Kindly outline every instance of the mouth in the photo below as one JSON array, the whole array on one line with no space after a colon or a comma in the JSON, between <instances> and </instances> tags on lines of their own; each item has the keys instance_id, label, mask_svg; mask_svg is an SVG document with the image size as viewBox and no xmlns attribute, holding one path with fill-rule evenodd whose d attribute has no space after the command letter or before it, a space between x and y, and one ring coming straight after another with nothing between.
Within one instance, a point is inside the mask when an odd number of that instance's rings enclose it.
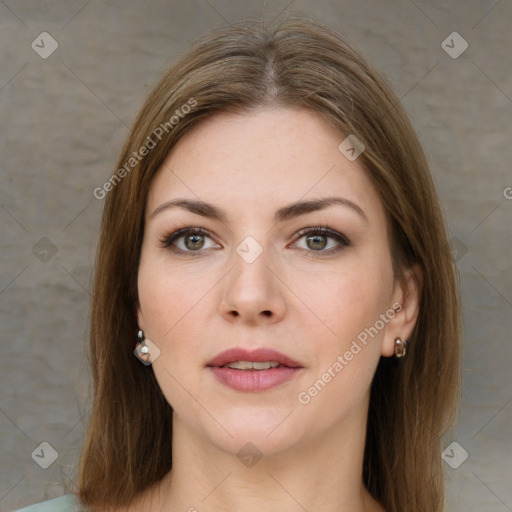
<instances>
[{"instance_id":1,"label":"mouth","mask_svg":"<svg viewBox=\"0 0 512 512\"><path fill-rule=\"evenodd\" d=\"M281 366L292 368L303 368L299 363L286 355L279 352L273 349L267 348L261 348L252 350L248 350L240 348L231 348L220 353L207 363L207 367L228 367L240 370L265 370Z\"/></svg>"},{"instance_id":2,"label":"mouth","mask_svg":"<svg viewBox=\"0 0 512 512\"><path fill-rule=\"evenodd\" d=\"M239 348L234 348L220 353L206 365L220 383L236 391L251 392L264 391L283 384L299 374L303 367L296 361L272 349L262 348L250 351Z\"/></svg>"},{"instance_id":3,"label":"mouth","mask_svg":"<svg viewBox=\"0 0 512 512\"><path fill-rule=\"evenodd\" d=\"M235 361L222 366L224 368L230 368L238 370L266 370L277 367L282 366L280 363L273 361L258 362L254 361Z\"/></svg>"}]
</instances>

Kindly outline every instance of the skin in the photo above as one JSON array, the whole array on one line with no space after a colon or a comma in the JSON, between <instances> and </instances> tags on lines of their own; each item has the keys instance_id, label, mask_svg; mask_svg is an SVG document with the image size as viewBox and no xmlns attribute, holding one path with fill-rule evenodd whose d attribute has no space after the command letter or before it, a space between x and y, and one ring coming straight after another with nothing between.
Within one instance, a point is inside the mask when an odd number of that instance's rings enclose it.
<instances>
[{"instance_id":1,"label":"skin","mask_svg":"<svg viewBox=\"0 0 512 512\"><path fill-rule=\"evenodd\" d=\"M418 292L413 275L418 269L408 271L405 289L394 279L385 213L377 193L357 159L351 163L337 148L344 137L314 114L304 109L262 108L249 114L219 114L200 123L177 143L154 178L147 201L146 222L138 279L139 292L138 321L147 336L161 351L152 366L161 389L173 409L173 470L160 482L147 491L126 510L179 511L243 510L248 511L384 511L362 485L362 464L370 384L381 356L392 357L395 337L409 338L418 315ZM235 346L247 348L271 347L300 362L303 368L293 380L265 392L247 393L232 390L217 381L205 364L220 352ZM397 302L403 307L308 404L299 403L298 394L309 389L361 333ZM363 209L366 219L347 206L335 205L278 223L273 220L274 211L293 202L334 196L348 199ZM207 201L226 211L225 223L178 208L165 208L153 216L154 209L175 198ZM210 235L177 239L174 244L189 254L175 254L160 241L177 229L190 226L204 227ZM325 225L349 238L348 247L329 237L297 234L301 229ZM263 252L249 264L235 250L248 235L256 239ZM249 441L263 456L253 467L246 467L235 454Z\"/></svg>"}]
</instances>

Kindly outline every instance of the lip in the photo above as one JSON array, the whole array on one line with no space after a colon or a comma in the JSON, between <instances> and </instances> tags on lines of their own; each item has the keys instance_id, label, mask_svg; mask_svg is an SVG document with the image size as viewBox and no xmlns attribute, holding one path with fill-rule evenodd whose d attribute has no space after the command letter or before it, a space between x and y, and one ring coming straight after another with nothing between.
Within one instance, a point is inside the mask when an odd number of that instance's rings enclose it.
<instances>
[{"instance_id":1,"label":"lip","mask_svg":"<svg viewBox=\"0 0 512 512\"><path fill-rule=\"evenodd\" d=\"M258 362L273 361L277 362L281 365L293 368L300 368L302 367L298 362L279 352L273 349L267 348L261 348L250 350L235 347L224 351L220 353L207 363L207 366L214 367L221 367L226 364L238 361L247 361Z\"/></svg>"},{"instance_id":2,"label":"lip","mask_svg":"<svg viewBox=\"0 0 512 512\"><path fill-rule=\"evenodd\" d=\"M228 387L237 391L248 392L256 392L265 391L285 383L298 375L303 368L298 362L279 352L273 349L267 348L261 348L253 350L248 350L240 348L233 348L222 352L216 356L206 365L210 370L219 382ZM280 364L278 367L265 370L240 370L229 368L223 368L224 365L236 361L248 361L257 362L274 361Z\"/></svg>"}]
</instances>

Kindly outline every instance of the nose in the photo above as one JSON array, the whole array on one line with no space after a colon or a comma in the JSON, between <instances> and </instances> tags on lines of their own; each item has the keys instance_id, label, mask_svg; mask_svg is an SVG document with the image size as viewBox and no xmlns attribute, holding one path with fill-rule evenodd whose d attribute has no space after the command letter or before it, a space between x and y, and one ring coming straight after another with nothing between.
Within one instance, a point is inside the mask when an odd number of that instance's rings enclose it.
<instances>
[{"instance_id":1,"label":"nose","mask_svg":"<svg viewBox=\"0 0 512 512\"><path fill-rule=\"evenodd\" d=\"M233 265L224 282L223 296L220 304L221 314L231 322L235 320L250 325L257 325L261 323L275 323L282 319L286 310L286 304L284 291L285 287L282 280L272 265L270 250L265 248L255 260L246 259L233 250Z\"/></svg>"}]
</instances>

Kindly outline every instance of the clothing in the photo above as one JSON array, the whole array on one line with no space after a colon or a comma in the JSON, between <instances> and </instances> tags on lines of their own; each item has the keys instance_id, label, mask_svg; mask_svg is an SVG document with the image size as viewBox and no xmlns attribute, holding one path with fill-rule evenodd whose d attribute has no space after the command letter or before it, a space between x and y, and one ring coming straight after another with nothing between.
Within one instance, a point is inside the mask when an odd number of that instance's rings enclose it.
<instances>
[{"instance_id":1,"label":"clothing","mask_svg":"<svg viewBox=\"0 0 512 512\"><path fill-rule=\"evenodd\" d=\"M63 496L29 506L13 512L81 512L84 510L77 497L75 494L68 494Z\"/></svg>"}]
</instances>

